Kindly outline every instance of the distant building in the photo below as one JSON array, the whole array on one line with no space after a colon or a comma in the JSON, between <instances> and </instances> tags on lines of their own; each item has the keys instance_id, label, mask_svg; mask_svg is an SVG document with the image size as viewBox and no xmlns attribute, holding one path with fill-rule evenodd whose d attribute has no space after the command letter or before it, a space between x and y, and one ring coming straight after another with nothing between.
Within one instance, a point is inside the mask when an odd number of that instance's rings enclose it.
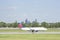
<instances>
[{"instance_id":1,"label":"distant building","mask_svg":"<svg viewBox=\"0 0 60 40\"><path fill-rule=\"evenodd\" d=\"M25 21L26 24L29 24L30 22L27 18Z\"/></svg>"},{"instance_id":2,"label":"distant building","mask_svg":"<svg viewBox=\"0 0 60 40\"><path fill-rule=\"evenodd\" d=\"M37 19L35 19L35 22L37 22Z\"/></svg>"}]
</instances>

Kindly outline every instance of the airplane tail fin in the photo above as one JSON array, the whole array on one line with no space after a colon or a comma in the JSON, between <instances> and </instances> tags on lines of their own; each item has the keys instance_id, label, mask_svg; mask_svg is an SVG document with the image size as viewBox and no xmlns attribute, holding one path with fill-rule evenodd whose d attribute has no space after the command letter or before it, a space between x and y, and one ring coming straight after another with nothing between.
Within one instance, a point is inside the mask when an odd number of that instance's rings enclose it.
<instances>
[{"instance_id":1,"label":"airplane tail fin","mask_svg":"<svg viewBox=\"0 0 60 40\"><path fill-rule=\"evenodd\" d=\"M18 28L22 28L24 26L20 23L18 23Z\"/></svg>"}]
</instances>

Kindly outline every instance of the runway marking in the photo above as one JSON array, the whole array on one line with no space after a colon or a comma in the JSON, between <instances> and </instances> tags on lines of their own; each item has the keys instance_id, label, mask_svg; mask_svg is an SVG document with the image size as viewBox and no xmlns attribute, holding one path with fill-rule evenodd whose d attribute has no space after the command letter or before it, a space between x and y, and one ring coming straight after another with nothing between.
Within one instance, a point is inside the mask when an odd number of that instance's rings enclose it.
<instances>
[{"instance_id":1,"label":"runway marking","mask_svg":"<svg viewBox=\"0 0 60 40\"><path fill-rule=\"evenodd\" d=\"M32 34L32 32L0 32L0 34ZM60 34L60 32L34 32L34 34Z\"/></svg>"}]
</instances>

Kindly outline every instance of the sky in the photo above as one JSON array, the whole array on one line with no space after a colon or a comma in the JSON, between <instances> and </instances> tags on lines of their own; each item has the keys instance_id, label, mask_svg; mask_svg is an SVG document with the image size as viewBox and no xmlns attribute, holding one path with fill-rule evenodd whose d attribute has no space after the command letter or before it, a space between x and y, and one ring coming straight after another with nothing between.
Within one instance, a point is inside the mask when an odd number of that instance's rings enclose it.
<instances>
[{"instance_id":1,"label":"sky","mask_svg":"<svg viewBox=\"0 0 60 40\"><path fill-rule=\"evenodd\" d=\"M60 0L0 0L0 21L7 22L16 22L14 21L20 22L26 20L24 19L28 19L30 21L34 21L36 18L38 22L45 22L43 21L48 22L60 22Z\"/></svg>"}]
</instances>

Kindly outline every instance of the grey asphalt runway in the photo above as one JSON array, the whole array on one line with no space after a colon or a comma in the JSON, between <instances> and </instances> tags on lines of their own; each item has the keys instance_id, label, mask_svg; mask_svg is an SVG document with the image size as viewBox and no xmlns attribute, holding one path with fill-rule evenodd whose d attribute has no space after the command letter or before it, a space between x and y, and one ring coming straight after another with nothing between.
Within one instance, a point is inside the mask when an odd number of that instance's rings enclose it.
<instances>
[{"instance_id":1,"label":"grey asphalt runway","mask_svg":"<svg viewBox=\"0 0 60 40\"><path fill-rule=\"evenodd\" d=\"M35 33L29 32L0 32L0 34L60 34L60 32L33 32Z\"/></svg>"}]
</instances>

